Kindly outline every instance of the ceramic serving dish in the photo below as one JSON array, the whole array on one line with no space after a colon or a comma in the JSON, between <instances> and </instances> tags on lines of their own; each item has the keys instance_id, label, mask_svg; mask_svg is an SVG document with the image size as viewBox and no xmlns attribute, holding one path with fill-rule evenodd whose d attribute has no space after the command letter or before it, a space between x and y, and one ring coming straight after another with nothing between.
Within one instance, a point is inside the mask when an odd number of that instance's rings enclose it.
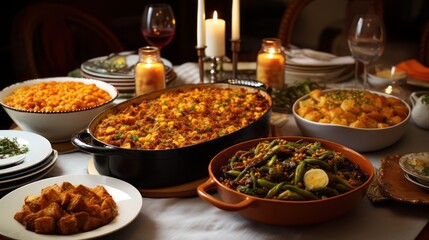
<instances>
[{"instance_id":1,"label":"ceramic serving dish","mask_svg":"<svg viewBox=\"0 0 429 240\"><path fill-rule=\"evenodd\" d=\"M61 142L70 141L71 136L88 125L91 120L99 113L113 105L113 101L118 97L118 92L115 87L102 81L84 78L62 77L53 77L51 78L44 78L29 80L11 85L3 89L0 93L0 103L7 113L20 129L36 133L41 135L48 139L51 142ZM71 81L76 82L81 82L85 84L94 84L98 87L107 91L112 98L108 101L95 107L72 111L52 112L42 112L23 110L8 106L4 102L4 98L12 93L20 87L27 86L43 82L53 82L51 81L62 82L67 82Z\"/></svg>"},{"instance_id":2,"label":"ceramic serving dish","mask_svg":"<svg viewBox=\"0 0 429 240\"><path fill-rule=\"evenodd\" d=\"M374 167L366 157L347 147L336 143L325 140L313 138L296 136L285 136L280 138L290 141L297 141L302 139L312 141L320 141L323 147L331 150L338 151L351 161L357 164L360 168L368 177L366 181L361 185L348 192L332 197L314 200L283 200L262 198L248 195L232 189L222 184L218 177L221 166L225 165L231 157L233 157L237 151L242 150L247 151L262 141L271 141L276 137L271 137L251 140L236 144L222 151L213 158L210 163L208 168L209 174L209 180L198 186L197 191L201 198L222 210L236 212L244 217L261 223L286 226L314 224L331 220L345 215L357 206L365 196L367 190L374 176ZM214 190L218 192L219 198L212 195Z\"/></svg>"},{"instance_id":3,"label":"ceramic serving dish","mask_svg":"<svg viewBox=\"0 0 429 240\"><path fill-rule=\"evenodd\" d=\"M410 121L411 109L408 103L397 97L382 93L373 91L369 91L375 94L378 94L387 98L395 98L404 104L408 110L408 113L404 120L398 124L392 126L381 128L361 128L329 123L322 123L308 120L300 116L297 112L299 102L309 98L308 94L302 97L295 102L292 109L293 115L297 125L301 131L303 135L311 137L320 138L339 143L349 147L359 152L368 152L383 149L395 143L402 137L406 130ZM352 89L329 89L322 92L335 91L344 91L353 90L362 91L364 90Z\"/></svg>"}]
</instances>

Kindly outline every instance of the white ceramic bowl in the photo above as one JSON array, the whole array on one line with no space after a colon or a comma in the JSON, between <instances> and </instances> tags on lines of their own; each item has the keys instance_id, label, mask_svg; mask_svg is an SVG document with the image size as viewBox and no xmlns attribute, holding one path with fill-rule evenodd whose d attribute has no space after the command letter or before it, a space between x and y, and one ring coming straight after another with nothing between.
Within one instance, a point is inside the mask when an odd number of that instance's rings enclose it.
<instances>
[{"instance_id":1,"label":"white ceramic bowl","mask_svg":"<svg viewBox=\"0 0 429 240\"><path fill-rule=\"evenodd\" d=\"M397 142L404 134L409 124L411 110L410 106L403 100L397 97L382 93L373 91L370 92L382 95L386 97L390 97L398 99L406 105L409 113L405 119L401 123L385 128L358 128L347 126L317 122L308 120L300 116L296 111L298 107L298 102L309 98L309 94L302 97L295 102L292 109L293 115L297 125L304 136L319 138L328 140L339 143L360 152L369 152L383 149ZM331 89L323 91L335 91L342 90L344 89Z\"/></svg>"},{"instance_id":2,"label":"white ceramic bowl","mask_svg":"<svg viewBox=\"0 0 429 240\"><path fill-rule=\"evenodd\" d=\"M401 168L405 173L410 175L414 177L418 182L427 186L429 186L429 152L420 152L418 153L412 153L404 155L399 159L399 164Z\"/></svg>"},{"instance_id":3,"label":"white ceramic bowl","mask_svg":"<svg viewBox=\"0 0 429 240\"><path fill-rule=\"evenodd\" d=\"M376 89L382 89L390 85L398 84L402 84L406 82L407 76L407 72L394 66L388 65L384 65L378 64L380 65L375 65L368 68L368 82L370 86Z\"/></svg>"},{"instance_id":4,"label":"white ceramic bowl","mask_svg":"<svg viewBox=\"0 0 429 240\"><path fill-rule=\"evenodd\" d=\"M7 113L20 129L36 133L41 135L48 139L51 142L61 142L70 141L71 136L82 129L86 128L93 118L104 110L113 105L113 101L118 97L118 90L113 86L104 82L96 80L83 78L63 77L53 77L51 78L44 78L24 81L9 86L3 89L0 93L0 103ZM48 81L66 82L71 81L78 82L82 82L86 84L94 84L98 87L107 91L112 98L109 101L95 107L81 110L66 112L38 112L22 110L7 106L4 102L4 98L9 95L14 91L22 86L31 85L42 82L50 82Z\"/></svg>"}]
</instances>

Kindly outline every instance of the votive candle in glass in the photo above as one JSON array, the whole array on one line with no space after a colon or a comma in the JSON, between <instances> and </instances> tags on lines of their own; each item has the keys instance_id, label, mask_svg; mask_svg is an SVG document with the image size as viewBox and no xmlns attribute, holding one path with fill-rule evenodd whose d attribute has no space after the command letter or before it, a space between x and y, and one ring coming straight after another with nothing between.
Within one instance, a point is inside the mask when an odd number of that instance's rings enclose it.
<instances>
[{"instance_id":1,"label":"votive candle in glass","mask_svg":"<svg viewBox=\"0 0 429 240\"><path fill-rule=\"evenodd\" d=\"M280 39L274 38L264 38L262 42L262 49L258 52L257 61L257 65L256 76L257 80L264 83L273 88L281 89L285 83L285 56L281 46L281 42Z\"/></svg>"},{"instance_id":2,"label":"votive candle in glass","mask_svg":"<svg viewBox=\"0 0 429 240\"><path fill-rule=\"evenodd\" d=\"M160 52L157 47L149 46L139 48L139 60L135 67L135 90L136 96L151 92L157 90L164 89L166 85L165 82L165 72L164 65L160 56Z\"/></svg>"}]
</instances>

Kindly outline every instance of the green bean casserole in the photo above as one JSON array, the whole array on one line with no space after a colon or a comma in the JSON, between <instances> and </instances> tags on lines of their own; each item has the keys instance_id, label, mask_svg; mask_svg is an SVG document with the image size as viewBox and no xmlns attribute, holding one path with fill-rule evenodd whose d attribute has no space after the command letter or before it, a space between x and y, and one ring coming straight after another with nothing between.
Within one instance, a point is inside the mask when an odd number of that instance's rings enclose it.
<instances>
[{"instance_id":1,"label":"green bean casserole","mask_svg":"<svg viewBox=\"0 0 429 240\"><path fill-rule=\"evenodd\" d=\"M320 141L311 142L306 140L292 141L288 141L284 139L274 139L274 140L261 142L256 146L248 150L240 150L236 152L234 156L229 159L225 165L221 166L218 178L222 184L240 192L250 195L263 198L287 200L314 200L326 198L338 195L349 191L363 184L368 178L358 165L345 158L341 153L324 148Z\"/></svg>"},{"instance_id":2,"label":"green bean casserole","mask_svg":"<svg viewBox=\"0 0 429 240\"><path fill-rule=\"evenodd\" d=\"M234 132L254 122L270 110L271 105L270 100L259 92L252 92L242 88L195 87L187 89L175 89L166 92L154 99L145 99L137 104L131 104L120 112L108 116L100 121L94 132L94 137L105 143L127 149L146 150L158 150L178 148L211 140Z\"/></svg>"}]
</instances>

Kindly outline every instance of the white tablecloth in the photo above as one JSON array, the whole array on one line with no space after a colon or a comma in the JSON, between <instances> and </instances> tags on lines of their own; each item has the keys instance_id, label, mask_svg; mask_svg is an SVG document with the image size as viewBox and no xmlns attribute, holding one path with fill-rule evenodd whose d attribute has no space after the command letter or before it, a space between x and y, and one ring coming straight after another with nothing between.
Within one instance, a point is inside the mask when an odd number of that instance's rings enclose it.
<instances>
[{"instance_id":1,"label":"white tablecloth","mask_svg":"<svg viewBox=\"0 0 429 240\"><path fill-rule=\"evenodd\" d=\"M428 206L405 204L397 202L383 202L375 205L365 197L359 206L349 214L337 220L311 226L297 227L289 227L271 226L258 223L245 219L235 212L222 211L196 196L192 198L143 198L143 205L140 213L134 221L124 228L99 239L121 239L125 240L140 239L154 240L161 239L183 239L188 240L199 239L253 239L257 240L312 239L380 239L393 240L414 239L427 223L429 214ZM380 165L380 159L386 155L403 154L413 152L429 151L429 146L428 142L429 132L418 128L414 124L410 124L410 128L399 142L384 150L365 154L378 169ZM93 157L89 154L81 152L74 152L59 155L56 167L45 177L74 174L87 174L88 161ZM173 84L194 83L199 83L197 64L193 63L188 63L174 67L178 77ZM284 135L301 135L297 127L293 118L289 116L289 120L281 130Z\"/></svg>"}]
</instances>

